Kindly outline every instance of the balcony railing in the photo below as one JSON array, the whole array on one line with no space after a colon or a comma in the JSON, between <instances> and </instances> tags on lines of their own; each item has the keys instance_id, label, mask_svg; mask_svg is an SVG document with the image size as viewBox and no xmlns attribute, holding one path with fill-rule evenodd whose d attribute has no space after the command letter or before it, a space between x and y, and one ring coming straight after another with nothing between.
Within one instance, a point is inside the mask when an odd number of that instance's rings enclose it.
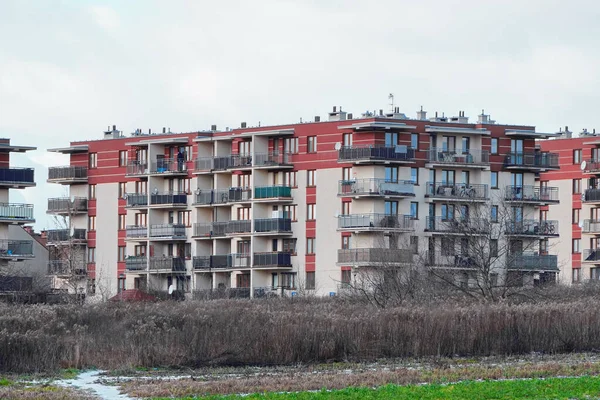
<instances>
[{"instance_id":1,"label":"balcony railing","mask_svg":"<svg viewBox=\"0 0 600 400\"><path fill-rule=\"evenodd\" d=\"M534 168L538 169L553 168L559 168L558 153L543 153L541 152L531 153L511 152L505 156L504 165L507 167Z\"/></svg>"},{"instance_id":2,"label":"balcony railing","mask_svg":"<svg viewBox=\"0 0 600 400\"><path fill-rule=\"evenodd\" d=\"M588 219L584 220L584 225L582 231L584 233L600 233L600 220L595 220Z\"/></svg>"},{"instance_id":3,"label":"balcony railing","mask_svg":"<svg viewBox=\"0 0 600 400\"><path fill-rule=\"evenodd\" d=\"M393 146L373 145L366 145L360 146L356 146L343 146L338 152L338 161L345 162L353 162L386 161L405 162L414 160L415 154L415 150L404 145Z\"/></svg>"},{"instance_id":4,"label":"balcony railing","mask_svg":"<svg viewBox=\"0 0 600 400\"><path fill-rule=\"evenodd\" d=\"M291 254L287 252L261 252L259 253L254 253L253 262L253 267L291 267Z\"/></svg>"},{"instance_id":5,"label":"balcony railing","mask_svg":"<svg viewBox=\"0 0 600 400\"><path fill-rule=\"evenodd\" d=\"M150 174L164 174L183 173L187 173L187 164L184 159L170 158L163 158L165 159L160 159L150 164Z\"/></svg>"},{"instance_id":6,"label":"balcony railing","mask_svg":"<svg viewBox=\"0 0 600 400\"><path fill-rule=\"evenodd\" d=\"M254 161L254 167L288 166L292 165L293 156L291 153L279 152L270 152L268 153L261 153L255 154Z\"/></svg>"},{"instance_id":7,"label":"balcony railing","mask_svg":"<svg viewBox=\"0 0 600 400\"><path fill-rule=\"evenodd\" d=\"M228 169L243 168L251 168L252 166L252 156L248 154L232 154L229 158L229 164L227 167Z\"/></svg>"},{"instance_id":8,"label":"balcony railing","mask_svg":"<svg viewBox=\"0 0 600 400\"><path fill-rule=\"evenodd\" d=\"M454 249L449 249L439 252L427 251L425 254L425 263L431 267L437 267L457 269L473 269L477 268L477 260L473 257L467 254L455 254Z\"/></svg>"},{"instance_id":9,"label":"balcony railing","mask_svg":"<svg viewBox=\"0 0 600 400\"><path fill-rule=\"evenodd\" d=\"M282 198L291 198L291 186L267 186L265 187L255 187L254 192L254 198L257 199Z\"/></svg>"},{"instance_id":10,"label":"balcony railing","mask_svg":"<svg viewBox=\"0 0 600 400\"><path fill-rule=\"evenodd\" d=\"M150 226L150 238L186 238L186 231L185 233L186 226L182 224L156 224Z\"/></svg>"},{"instance_id":11,"label":"balcony railing","mask_svg":"<svg viewBox=\"0 0 600 400\"><path fill-rule=\"evenodd\" d=\"M232 220L227 223L225 228L227 234L243 234L251 232L251 221L249 220Z\"/></svg>"},{"instance_id":12,"label":"balcony railing","mask_svg":"<svg viewBox=\"0 0 600 400\"><path fill-rule=\"evenodd\" d=\"M430 197L452 198L456 199L475 200L485 200L489 198L488 188L488 184L455 184L427 182L426 191L426 195Z\"/></svg>"},{"instance_id":13,"label":"balcony railing","mask_svg":"<svg viewBox=\"0 0 600 400\"><path fill-rule=\"evenodd\" d=\"M466 234L464 235L473 234L484 234L490 232L490 221L485 219L473 218L465 218L443 217L439 216L435 217L428 217L426 219L426 231L433 232Z\"/></svg>"},{"instance_id":14,"label":"balcony railing","mask_svg":"<svg viewBox=\"0 0 600 400\"><path fill-rule=\"evenodd\" d=\"M125 262L126 270L131 271L145 271L147 267L148 259L144 256L130 256L126 258Z\"/></svg>"},{"instance_id":15,"label":"balcony railing","mask_svg":"<svg viewBox=\"0 0 600 400\"><path fill-rule=\"evenodd\" d=\"M126 226L126 238L144 238L148 237L148 230L146 226L134 225L130 225Z\"/></svg>"},{"instance_id":16,"label":"balcony railing","mask_svg":"<svg viewBox=\"0 0 600 400\"><path fill-rule=\"evenodd\" d=\"M351 230L389 230L410 231L414 230L414 219L407 215L401 215L397 214L393 215L383 214L360 214L340 215L338 218L338 229Z\"/></svg>"},{"instance_id":17,"label":"balcony railing","mask_svg":"<svg viewBox=\"0 0 600 400\"><path fill-rule=\"evenodd\" d=\"M187 193L183 192L165 192L163 193L152 193L150 196L150 205L187 205Z\"/></svg>"},{"instance_id":18,"label":"balcony railing","mask_svg":"<svg viewBox=\"0 0 600 400\"><path fill-rule=\"evenodd\" d=\"M414 181L392 181L384 179L372 178L365 178L367 179L345 180L338 181L338 196L380 196L384 197L389 196L414 196Z\"/></svg>"},{"instance_id":19,"label":"balcony railing","mask_svg":"<svg viewBox=\"0 0 600 400\"><path fill-rule=\"evenodd\" d=\"M0 185L31 185L35 184L34 175L34 169L30 168L0 168Z\"/></svg>"},{"instance_id":20,"label":"balcony railing","mask_svg":"<svg viewBox=\"0 0 600 400\"><path fill-rule=\"evenodd\" d=\"M232 165L231 156L221 156L219 157L207 157L199 158L195 160L195 170L198 171L225 170L227 169Z\"/></svg>"},{"instance_id":21,"label":"balcony railing","mask_svg":"<svg viewBox=\"0 0 600 400\"><path fill-rule=\"evenodd\" d=\"M273 232L290 233L291 231L291 219L287 218L270 218L266 219L254 219L254 232L261 233Z\"/></svg>"},{"instance_id":22,"label":"balcony railing","mask_svg":"<svg viewBox=\"0 0 600 400\"><path fill-rule=\"evenodd\" d=\"M582 262L587 262L600 263L600 248L595 248L597 249L584 249L582 255L582 259L581 257Z\"/></svg>"},{"instance_id":23,"label":"balcony railing","mask_svg":"<svg viewBox=\"0 0 600 400\"><path fill-rule=\"evenodd\" d=\"M338 263L353 264L362 264L391 265L399 263L411 263L413 259L413 254L412 250L402 249L370 248L358 248L354 249L344 249L338 250Z\"/></svg>"},{"instance_id":24,"label":"balcony railing","mask_svg":"<svg viewBox=\"0 0 600 400\"><path fill-rule=\"evenodd\" d=\"M49 230L47 233L47 237L48 243L69 242L79 242L86 241L86 229L72 229L72 233L70 229L59 229L55 230Z\"/></svg>"},{"instance_id":25,"label":"balcony railing","mask_svg":"<svg viewBox=\"0 0 600 400\"><path fill-rule=\"evenodd\" d=\"M87 203L87 198L79 197L75 197L74 199L66 198L48 198L48 213L62 213L66 214L73 213L86 212L88 208Z\"/></svg>"},{"instance_id":26,"label":"balcony railing","mask_svg":"<svg viewBox=\"0 0 600 400\"><path fill-rule=\"evenodd\" d=\"M33 240L20 240L0 239L0 257L18 258L19 257L34 257L33 248Z\"/></svg>"},{"instance_id":27,"label":"balcony railing","mask_svg":"<svg viewBox=\"0 0 600 400\"><path fill-rule=\"evenodd\" d=\"M82 262L63 260L53 260L48 262L48 275L77 276L82 276L87 275L87 269L86 265Z\"/></svg>"},{"instance_id":28,"label":"balcony railing","mask_svg":"<svg viewBox=\"0 0 600 400\"><path fill-rule=\"evenodd\" d=\"M512 255L508 255L508 270L522 270L545 271L558 271L558 257L555 255L541 255L534 253L522 253L524 254Z\"/></svg>"},{"instance_id":29,"label":"balcony railing","mask_svg":"<svg viewBox=\"0 0 600 400\"><path fill-rule=\"evenodd\" d=\"M59 181L82 180L86 180L88 177L88 171L87 167L79 166L62 166L58 167L49 167L48 172L48 181Z\"/></svg>"},{"instance_id":30,"label":"balcony railing","mask_svg":"<svg viewBox=\"0 0 600 400\"><path fill-rule=\"evenodd\" d=\"M194 269L199 270L219 269L236 268L248 268L250 264L250 255L233 253L233 254L202 256L193 257L193 265Z\"/></svg>"},{"instance_id":31,"label":"balcony railing","mask_svg":"<svg viewBox=\"0 0 600 400\"><path fill-rule=\"evenodd\" d=\"M598 188L593 188L589 189L586 189L582 196L582 201L585 202L600 202L600 189Z\"/></svg>"},{"instance_id":32,"label":"balcony railing","mask_svg":"<svg viewBox=\"0 0 600 400\"><path fill-rule=\"evenodd\" d=\"M198 237L221 237L227 234L248 233L251 231L251 220L233 220L231 221L226 221L202 223L195 223L193 227L193 236Z\"/></svg>"},{"instance_id":33,"label":"balcony railing","mask_svg":"<svg viewBox=\"0 0 600 400\"><path fill-rule=\"evenodd\" d=\"M34 220L33 208L32 204L1 203L0 203L0 219L4 220L19 221L30 221Z\"/></svg>"},{"instance_id":34,"label":"balcony railing","mask_svg":"<svg viewBox=\"0 0 600 400\"><path fill-rule=\"evenodd\" d=\"M161 257L151 257L149 260L149 270L166 270L176 272L186 272L185 262L185 258L181 257L175 257L163 256Z\"/></svg>"},{"instance_id":35,"label":"balcony railing","mask_svg":"<svg viewBox=\"0 0 600 400\"><path fill-rule=\"evenodd\" d=\"M482 150L462 150L458 149L454 150L450 150L438 148L432 148L427 151L427 159L429 163L450 164L473 165L485 165L489 164L489 152Z\"/></svg>"},{"instance_id":36,"label":"balcony railing","mask_svg":"<svg viewBox=\"0 0 600 400\"><path fill-rule=\"evenodd\" d=\"M127 193L126 195L127 207L144 207L148 205L148 197L147 193Z\"/></svg>"},{"instance_id":37,"label":"balcony railing","mask_svg":"<svg viewBox=\"0 0 600 400\"><path fill-rule=\"evenodd\" d=\"M585 161L585 168L582 170L586 173L600 173L600 160L596 159L590 159Z\"/></svg>"},{"instance_id":38,"label":"balcony railing","mask_svg":"<svg viewBox=\"0 0 600 400\"><path fill-rule=\"evenodd\" d=\"M506 186L505 191L504 198L506 201L527 202L558 203L559 201L558 187L542 187L529 185L516 186L512 185L510 186Z\"/></svg>"},{"instance_id":39,"label":"balcony railing","mask_svg":"<svg viewBox=\"0 0 600 400\"><path fill-rule=\"evenodd\" d=\"M126 175L144 175L148 174L148 162L144 160L143 161L137 160L129 160L128 165L127 163Z\"/></svg>"},{"instance_id":40,"label":"balcony railing","mask_svg":"<svg viewBox=\"0 0 600 400\"><path fill-rule=\"evenodd\" d=\"M506 228L506 235L532 236L559 236L558 221L550 220L523 220L521 221L507 221Z\"/></svg>"},{"instance_id":41,"label":"balcony railing","mask_svg":"<svg viewBox=\"0 0 600 400\"><path fill-rule=\"evenodd\" d=\"M223 204L252 200L252 188L233 187L228 189L206 190L201 190L196 193L195 198L195 204L200 205Z\"/></svg>"}]
</instances>

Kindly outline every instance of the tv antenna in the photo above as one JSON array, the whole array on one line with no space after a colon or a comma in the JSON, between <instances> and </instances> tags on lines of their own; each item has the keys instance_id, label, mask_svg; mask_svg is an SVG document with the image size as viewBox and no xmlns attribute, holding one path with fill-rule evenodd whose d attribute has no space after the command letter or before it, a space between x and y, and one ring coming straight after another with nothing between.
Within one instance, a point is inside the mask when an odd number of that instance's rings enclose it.
<instances>
[{"instance_id":1,"label":"tv antenna","mask_svg":"<svg viewBox=\"0 0 600 400\"><path fill-rule=\"evenodd\" d=\"M393 113L395 109L394 106L394 95L395 94L391 93L388 96L388 98L390 101L391 112Z\"/></svg>"}]
</instances>

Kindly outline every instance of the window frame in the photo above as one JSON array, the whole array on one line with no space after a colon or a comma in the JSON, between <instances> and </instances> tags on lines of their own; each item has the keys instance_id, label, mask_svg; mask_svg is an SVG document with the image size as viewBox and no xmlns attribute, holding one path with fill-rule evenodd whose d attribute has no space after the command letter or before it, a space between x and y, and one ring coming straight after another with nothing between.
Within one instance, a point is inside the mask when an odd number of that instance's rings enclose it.
<instances>
[{"instance_id":1,"label":"window frame","mask_svg":"<svg viewBox=\"0 0 600 400\"><path fill-rule=\"evenodd\" d=\"M490 177L490 185L491 189L499 189L499 173L496 171L492 171ZM494 180L494 176L495 178L495 183Z\"/></svg>"},{"instance_id":2,"label":"window frame","mask_svg":"<svg viewBox=\"0 0 600 400\"><path fill-rule=\"evenodd\" d=\"M317 151L317 137L316 135L314 136L308 136L307 139L307 153L316 153Z\"/></svg>"},{"instance_id":3,"label":"window frame","mask_svg":"<svg viewBox=\"0 0 600 400\"><path fill-rule=\"evenodd\" d=\"M307 187L316 187L316 175L317 171L314 169L310 169L312 170L307 170Z\"/></svg>"},{"instance_id":4,"label":"window frame","mask_svg":"<svg viewBox=\"0 0 600 400\"><path fill-rule=\"evenodd\" d=\"M316 203L308 203L307 206L306 220L309 221L315 221L316 219Z\"/></svg>"},{"instance_id":5,"label":"window frame","mask_svg":"<svg viewBox=\"0 0 600 400\"><path fill-rule=\"evenodd\" d=\"M316 237L307 237L306 240L306 255L315 255L316 253Z\"/></svg>"},{"instance_id":6,"label":"window frame","mask_svg":"<svg viewBox=\"0 0 600 400\"><path fill-rule=\"evenodd\" d=\"M499 144L499 139L497 138L491 138L490 147L490 154L495 155L499 154L499 148L498 150Z\"/></svg>"}]
</instances>

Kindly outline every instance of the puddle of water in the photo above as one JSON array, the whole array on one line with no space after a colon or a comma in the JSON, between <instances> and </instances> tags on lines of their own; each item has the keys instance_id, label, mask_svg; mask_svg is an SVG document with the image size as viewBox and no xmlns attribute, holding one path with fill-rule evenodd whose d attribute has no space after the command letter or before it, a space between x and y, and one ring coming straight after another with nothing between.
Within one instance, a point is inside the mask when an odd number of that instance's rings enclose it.
<instances>
[{"instance_id":1,"label":"puddle of water","mask_svg":"<svg viewBox=\"0 0 600 400\"><path fill-rule=\"evenodd\" d=\"M88 391L104 400L133 400L133 398L119 392L118 386L107 385L102 383L100 379L100 375L104 371L87 371L80 374L75 379L66 379L53 381L55 384L63 386L76 388Z\"/></svg>"}]
</instances>

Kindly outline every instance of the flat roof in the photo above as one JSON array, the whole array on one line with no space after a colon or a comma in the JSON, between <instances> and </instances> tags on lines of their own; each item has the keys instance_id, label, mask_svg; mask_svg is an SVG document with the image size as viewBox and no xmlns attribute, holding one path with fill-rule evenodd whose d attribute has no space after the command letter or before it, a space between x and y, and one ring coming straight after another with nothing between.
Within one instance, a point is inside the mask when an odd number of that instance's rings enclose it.
<instances>
[{"instance_id":1,"label":"flat roof","mask_svg":"<svg viewBox=\"0 0 600 400\"><path fill-rule=\"evenodd\" d=\"M48 149L49 152L53 152L67 154L79 153L88 151L88 145L74 145L68 147L56 148Z\"/></svg>"},{"instance_id":2,"label":"flat roof","mask_svg":"<svg viewBox=\"0 0 600 400\"><path fill-rule=\"evenodd\" d=\"M486 129L482 128L472 128L458 127L438 126L434 126L426 125L425 128L426 132L439 132L454 133L473 134L486 135L490 135L490 131Z\"/></svg>"},{"instance_id":3,"label":"flat roof","mask_svg":"<svg viewBox=\"0 0 600 400\"><path fill-rule=\"evenodd\" d=\"M366 122L361 122L355 123L350 125L338 126L338 129L352 129L356 130L373 129L387 129L385 130L394 129L414 129L417 127L415 126L408 125L405 123L389 121L370 121Z\"/></svg>"},{"instance_id":4,"label":"flat roof","mask_svg":"<svg viewBox=\"0 0 600 400\"><path fill-rule=\"evenodd\" d=\"M545 138L558 137L562 134L559 133L549 133L537 132L534 130L524 130L510 129L506 129L504 133L508 136L532 136L541 138Z\"/></svg>"},{"instance_id":5,"label":"flat roof","mask_svg":"<svg viewBox=\"0 0 600 400\"><path fill-rule=\"evenodd\" d=\"M167 144L174 143L172 144L188 143L188 137L178 137L174 138L153 139L141 140L137 142L126 142L125 145L130 146L147 146L151 144Z\"/></svg>"}]
</instances>

